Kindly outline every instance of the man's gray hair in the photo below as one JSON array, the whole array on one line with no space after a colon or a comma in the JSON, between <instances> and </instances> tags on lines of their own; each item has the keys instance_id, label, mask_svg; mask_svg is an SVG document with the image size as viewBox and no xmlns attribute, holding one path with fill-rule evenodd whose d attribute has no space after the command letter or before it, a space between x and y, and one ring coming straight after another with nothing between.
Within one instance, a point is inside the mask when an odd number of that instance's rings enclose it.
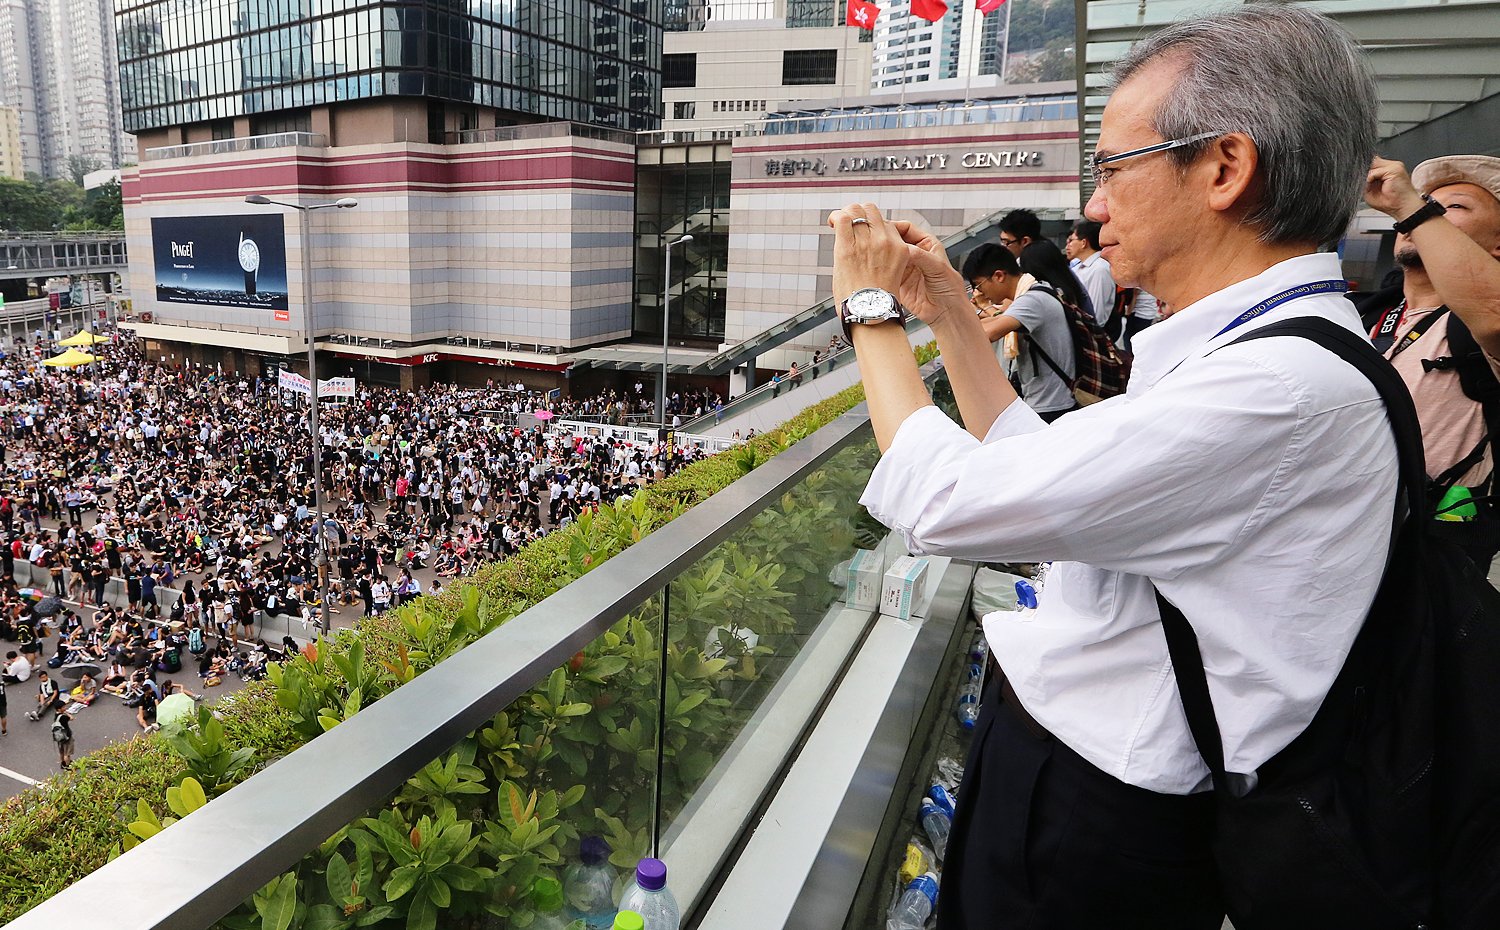
<instances>
[{"instance_id":1,"label":"man's gray hair","mask_svg":"<svg viewBox=\"0 0 1500 930\"><path fill-rule=\"evenodd\" d=\"M1313 11L1275 3L1255 3L1169 26L1135 45L1113 70L1111 82L1115 89L1145 67L1160 60L1183 62L1183 71L1153 117L1153 127L1166 141L1205 133L1246 132L1257 146L1263 190L1245 222L1259 229L1259 239L1269 243L1326 243L1341 238L1360 203L1377 136L1377 98L1374 76L1358 44L1341 26ZM1213 140L1207 140L1166 153L1181 170L1191 164Z\"/></svg>"}]
</instances>

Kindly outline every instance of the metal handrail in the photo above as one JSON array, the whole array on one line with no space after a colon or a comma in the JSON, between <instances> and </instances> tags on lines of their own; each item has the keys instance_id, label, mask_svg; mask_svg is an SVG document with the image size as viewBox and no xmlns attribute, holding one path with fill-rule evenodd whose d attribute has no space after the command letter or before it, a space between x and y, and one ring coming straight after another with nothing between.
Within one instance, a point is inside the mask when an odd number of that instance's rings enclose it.
<instances>
[{"instance_id":1,"label":"metal handrail","mask_svg":"<svg viewBox=\"0 0 1500 930\"><path fill-rule=\"evenodd\" d=\"M293 131L227 139L222 139L150 148L144 151L144 160L149 161L290 147L327 148L328 142L326 135L309 132Z\"/></svg>"},{"instance_id":2,"label":"metal handrail","mask_svg":"<svg viewBox=\"0 0 1500 930\"><path fill-rule=\"evenodd\" d=\"M98 901L111 901L111 924L126 930L203 930L329 837L383 801L416 771L482 725L780 498L783 493L839 451L868 436L869 415L861 404L590 572L587 579L569 585L343 723L280 760L140 846L99 868L7 925L14 930L44 930L76 924L97 914ZM931 363L922 374L934 378L941 366Z\"/></svg>"}]
</instances>

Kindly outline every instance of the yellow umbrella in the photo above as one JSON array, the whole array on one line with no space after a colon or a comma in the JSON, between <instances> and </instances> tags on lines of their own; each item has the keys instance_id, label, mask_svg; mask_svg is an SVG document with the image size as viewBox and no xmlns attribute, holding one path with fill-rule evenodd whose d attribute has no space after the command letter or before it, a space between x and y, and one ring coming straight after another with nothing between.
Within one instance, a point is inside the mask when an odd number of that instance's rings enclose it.
<instances>
[{"instance_id":1,"label":"yellow umbrella","mask_svg":"<svg viewBox=\"0 0 1500 930\"><path fill-rule=\"evenodd\" d=\"M72 347L84 347L107 342L109 341L108 337L101 336L85 330L59 342L60 345Z\"/></svg>"},{"instance_id":2,"label":"yellow umbrella","mask_svg":"<svg viewBox=\"0 0 1500 930\"><path fill-rule=\"evenodd\" d=\"M62 354L43 361L42 364L51 367L65 367L69 368L76 367L96 361L97 357L91 354L80 351L75 348L71 348Z\"/></svg>"}]
</instances>

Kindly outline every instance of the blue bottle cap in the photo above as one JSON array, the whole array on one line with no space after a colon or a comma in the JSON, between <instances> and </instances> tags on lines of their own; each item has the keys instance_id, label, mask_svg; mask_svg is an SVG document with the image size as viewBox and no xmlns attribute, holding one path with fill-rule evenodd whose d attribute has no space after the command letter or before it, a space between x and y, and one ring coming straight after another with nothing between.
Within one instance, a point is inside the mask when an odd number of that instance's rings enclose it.
<instances>
[{"instance_id":1,"label":"blue bottle cap","mask_svg":"<svg viewBox=\"0 0 1500 930\"><path fill-rule=\"evenodd\" d=\"M1014 584L1017 597L1018 607L1024 609L1035 609L1038 605L1037 594L1031 583L1025 580L1019 580Z\"/></svg>"},{"instance_id":2,"label":"blue bottle cap","mask_svg":"<svg viewBox=\"0 0 1500 930\"><path fill-rule=\"evenodd\" d=\"M610 846L606 840L596 835L590 835L582 838L580 845L580 858L583 863L591 866L598 865L608 860L611 853Z\"/></svg>"}]
</instances>

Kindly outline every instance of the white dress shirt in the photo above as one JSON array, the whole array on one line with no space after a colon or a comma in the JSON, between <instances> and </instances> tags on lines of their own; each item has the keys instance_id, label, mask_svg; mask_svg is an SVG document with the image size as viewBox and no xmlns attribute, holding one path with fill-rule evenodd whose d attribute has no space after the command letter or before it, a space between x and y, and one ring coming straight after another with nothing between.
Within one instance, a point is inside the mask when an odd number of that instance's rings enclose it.
<instances>
[{"instance_id":1,"label":"white dress shirt","mask_svg":"<svg viewBox=\"0 0 1500 930\"><path fill-rule=\"evenodd\" d=\"M1353 305L1338 294L1297 298L1224 335L1214 335L1247 308L1295 284L1343 277L1336 255L1296 257L1208 297L1140 334L1128 393L1067 415L1048 427L1020 401L1009 405L981 444L933 407L907 417L875 470L862 500L872 514L903 536L912 551L1008 563L1054 561L1035 613L992 613L983 623L992 648L1024 707L1053 734L1100 769L1128 783L1159 792L1183 794L1206 787L1207 771L1189 736L1151 584L1187 615L1199 638L1229 771L1250 774L1304 730L1327 693L1370 606L1383 571L1394 512L1398 464L1394 441L1376 391L1356 369L1309 341L1285 336L1210 351L1277 319L1316 314L1362 333Z\"/></svg>"},{"instance_id":2,"label":"white dress shirt","mask_svg":"<svg viewBox=\"0 0 1500 930\"><path fill-rule=\"evenodd\" d=\"M1084 260L1074 269L1074 273L1090 297L1094 314L1101 326L1107 322L1113 310L1116 297L1116 286L1108 262L1097 252Z\"/></svg>"}]
</instances>

